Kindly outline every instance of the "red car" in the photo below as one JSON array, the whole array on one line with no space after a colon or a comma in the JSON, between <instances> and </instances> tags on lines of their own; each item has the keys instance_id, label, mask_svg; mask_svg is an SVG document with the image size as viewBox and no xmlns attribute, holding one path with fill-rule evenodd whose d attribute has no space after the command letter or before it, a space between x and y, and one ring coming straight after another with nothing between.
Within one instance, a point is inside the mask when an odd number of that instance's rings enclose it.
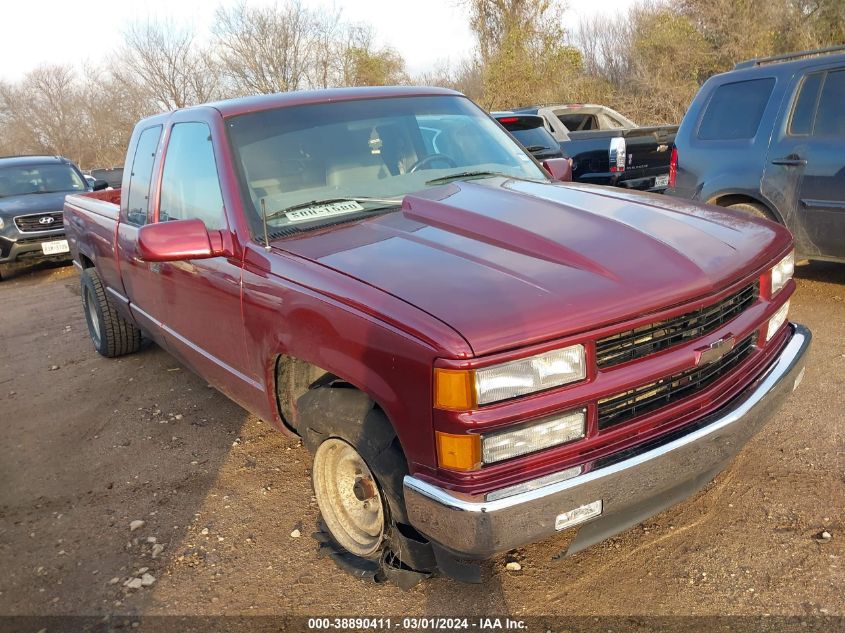
<instances>
[{"instance_id":1,"label":"red car","mask_svg":"<svg viewBox=\"0 0 845 633\"><path fill-rule=\"evenodd\" d=\"M625 529L688 496L717 475L800 382L811 337L807 329L787 321L793 264L791 235L781 226L726 210L660 196L568 183L568 161L558 159L541 166L473 102L451 90L412 87L333 90L261 96L190 108L142 120L131 137L121 190L67 197L64 220L73 257L81 271L83 304L95 348L110 358L138 350L142 331L247 410L301 439L314 456L313 485L322 517L320 539L338 562L357 573L409 584L436 570L464 580L480 580L478 561L563 531L577 532L568 549L572 553Z\"/></svg>"}]
</instances>

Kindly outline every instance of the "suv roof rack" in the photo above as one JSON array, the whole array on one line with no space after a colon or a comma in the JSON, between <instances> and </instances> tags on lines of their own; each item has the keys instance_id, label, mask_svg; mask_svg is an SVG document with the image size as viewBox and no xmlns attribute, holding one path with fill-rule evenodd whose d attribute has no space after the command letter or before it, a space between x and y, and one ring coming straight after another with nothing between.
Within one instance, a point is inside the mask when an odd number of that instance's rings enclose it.
<instances>
[{"instance_id":1,"label":"suv roof rack","mask_svg":"<svg viewBox=\"0 0 845 633\"><path fill-rule=\"evenodd\" d=\"M15 154L9 155L0 156L0 159L17 158L54 158L60 160L69 160L59 155L43 154Z\"/></svg>"},{"instance_id":2,"label":"suv roof rack","mask_svg":"<svg viewBox=\"0 0 845 633\"><path fill-rule=\"evenodd\" d=\"M845 52L845 44L831 47L816 49L778 55L774 56L752 59L737 63L734 67L735 70L754 67L770 63L775 63L802 58L835 53L838 52Z\"/></svg>"}]
</instances>

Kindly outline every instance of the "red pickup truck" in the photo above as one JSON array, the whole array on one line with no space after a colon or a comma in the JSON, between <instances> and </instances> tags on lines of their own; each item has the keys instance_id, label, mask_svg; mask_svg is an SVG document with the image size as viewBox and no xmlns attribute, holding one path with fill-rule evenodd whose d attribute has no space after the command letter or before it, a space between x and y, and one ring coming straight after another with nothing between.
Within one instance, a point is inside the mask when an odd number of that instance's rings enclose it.
<instances>
[{"instance_id":1,"label":"red pickup truck","mask_svg":"<svg viewBox=\"0 0 845 633\"><path fill-rule=\"evenodd\" d=\"M132 134L121 191L67 196L64 213L69 245L81 275L83 307L95 348L109 358L138 350L142 332L252 413L299 437L313 456L312 479L322 519L318 539L340 564L360 575L408 583L435 570L465 580L480 580L480 560L566 531L571 554L643 520L701 488L718 473L800 382L811 335L786 317L794 285L791 235L774 223L687 201L566 182L568 163L560 158L542 167L473 102L453 91L414 87L354 89L268 95L194 107L142 120Z\"/></svg>"}]
</instances>

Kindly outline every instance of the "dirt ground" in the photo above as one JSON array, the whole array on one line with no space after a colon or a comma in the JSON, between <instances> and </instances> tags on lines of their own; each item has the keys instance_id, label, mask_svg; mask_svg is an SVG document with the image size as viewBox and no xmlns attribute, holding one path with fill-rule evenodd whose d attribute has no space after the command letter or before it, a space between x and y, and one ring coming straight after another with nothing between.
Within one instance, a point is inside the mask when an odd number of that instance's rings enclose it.
<instances>
[{"instance_id":1,"label":"dirt ground","mask_svg":"<svg viewBox=\"0 0 845 633\"><path fill-rule=\"evenodd\" d=\"M317 514L309 483L310 457L300 445L249 415L152 344L133 356L111 361L96 354L89 340L80 304L77 273L72 267L40 269L0 283L0 614L300 614L345 615L556 614L560 615L715 614L845 615L845 265L817 264L801 267L790 317L811 327L816 339L803 385L726 472L704 492L620 536L570 558L558 557L566 543L553 540L516 551L523 570L511 573L499 560L492 581L482 586L463 585L444 578L431 579L409 591L367 583L342 574L329 559L317 557L313 532ZM133 590L123 584L145 567L154 584ZM144 526L130 532L132 521L144 521ZM828 541L817 538L823 530L833 535Z\"/></svg>"}]
</instances>

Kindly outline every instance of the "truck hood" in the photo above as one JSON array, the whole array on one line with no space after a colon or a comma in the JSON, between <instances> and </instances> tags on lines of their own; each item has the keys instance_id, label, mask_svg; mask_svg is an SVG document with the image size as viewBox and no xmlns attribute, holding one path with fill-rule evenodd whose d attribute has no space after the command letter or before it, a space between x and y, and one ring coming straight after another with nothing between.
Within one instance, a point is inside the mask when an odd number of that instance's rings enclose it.
<instances>
[{"instance_id":1,"label":"truck hood","mask_svg":"<svg viewBox=\"0 0 845 633\"><path fill-rule=\"evenodd\" d=\"M50 212L61 212L63 208L64 200L67 195L82 192L78 191L69 191L67 192L32 194L4 197L0 198L0 215L6 218L22 215Z\"/></svg>"},{"instance_id":2,"label":"truck hood","mask_svg":"<svg viewBox=\"0 0 845 633\"><path fill-rule=\"evenodd\" d=\"M690 202L599 187L539 183L499 178L449 184L405 197L401 211L284 240L275 246L312 260L394 295L451 326L464 337L477 356L581 332L708 295L765 268L790 245L789 233L777 225Z\"/></svg>"}]
</instances>

